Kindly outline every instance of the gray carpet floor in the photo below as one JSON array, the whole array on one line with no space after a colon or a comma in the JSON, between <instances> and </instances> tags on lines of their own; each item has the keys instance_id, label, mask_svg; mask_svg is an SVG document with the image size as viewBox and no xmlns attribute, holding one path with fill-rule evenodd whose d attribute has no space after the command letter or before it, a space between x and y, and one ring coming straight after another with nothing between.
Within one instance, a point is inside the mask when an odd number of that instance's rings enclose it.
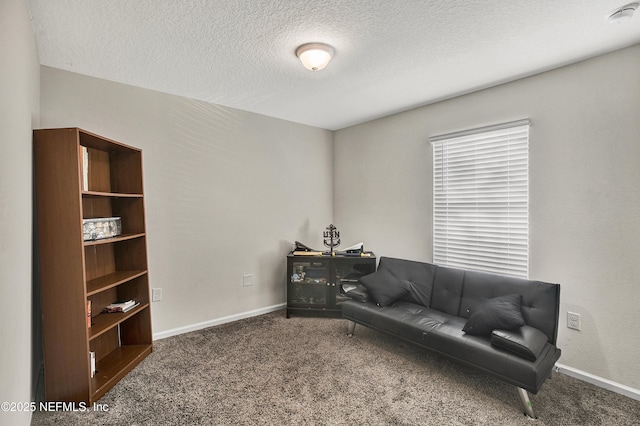
<instances>
[{"instance_id":1,"label":"gray carpet floor","mask_svg":"<svg viewBox=\"0 0 640 426\"><path fill-rule=\"evenodd\" d=\"M160 340L154 343L154 352L113 388L99 401L108 411L64 412L35 412L32 419L32 425L390 425L630 425L640 423L640 402L561 374L555 374L531 400L539 420L529 420L523 414L515 388L435 354L359 325L353 338L346 337L347 322L340 319L285 317L284 310L268 314Z\"/></svg>"}]
</instances>

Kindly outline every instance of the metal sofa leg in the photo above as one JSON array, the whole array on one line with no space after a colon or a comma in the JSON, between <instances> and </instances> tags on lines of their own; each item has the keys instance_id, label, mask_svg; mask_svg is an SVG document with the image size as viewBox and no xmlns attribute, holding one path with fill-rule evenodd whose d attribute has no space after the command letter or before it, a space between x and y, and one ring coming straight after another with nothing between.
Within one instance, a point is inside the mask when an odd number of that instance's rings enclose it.
<instances>
[{"instance_id":1,"label":"metal sofa leg","mask_svg":"<svg viewBox=\"0 0 640 426\"><path fill-rule=\"evenodd\" d=\"M356 323L352 321L349 321L348 327L348 331L347 333L348 337L352 337L354 333L355 329Z\"/></svg>"},{"instance_id":2,"label":"metal sofa leg","mask_svg":"<svg viewBox=\"0 0 640 426\"><path fill-rule=\"evenodd\" d=\"M517 386L517 390L521 400L524 406L524 414L531 419L535 419L537 418L534 413L529 396L526 390L522 388L518 387Z\"/></svg>"}]
</instances>

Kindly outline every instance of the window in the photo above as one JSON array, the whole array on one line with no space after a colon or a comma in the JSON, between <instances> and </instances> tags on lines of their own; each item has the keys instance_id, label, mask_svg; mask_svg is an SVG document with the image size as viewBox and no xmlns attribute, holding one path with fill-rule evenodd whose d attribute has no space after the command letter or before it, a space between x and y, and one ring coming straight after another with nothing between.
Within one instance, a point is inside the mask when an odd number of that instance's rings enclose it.
<instances>
[{"instance_id":1,"label":"window","mask_svg":"<svg viewBox=\"0 0 640 426\"><path fill-rule=\"evenodd\" d=\"M434 199L433 262L440 265L471 269L527 278L528 274L528 144L529 120L520 121L429 138L433 148L434 172L433 187Z\"/></svg>"}]
</instances>

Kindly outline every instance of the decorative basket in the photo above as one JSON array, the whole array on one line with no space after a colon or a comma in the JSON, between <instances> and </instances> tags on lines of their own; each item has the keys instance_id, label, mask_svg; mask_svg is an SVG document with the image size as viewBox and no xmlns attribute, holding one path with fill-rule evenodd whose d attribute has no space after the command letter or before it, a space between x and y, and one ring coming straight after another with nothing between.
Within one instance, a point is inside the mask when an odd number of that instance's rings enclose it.
<instances>
[{"instance_id":1,"label":"decorative basket","mask_svg":"<svg viewBox=\"0 0 640 426\"><path fill-rule=\"evenodd\" d=\"M122 234L121 217L110 217L108 218L103 218L83 219L83 240L88 241L114 237Z\"/></svg>"}]
</instances>

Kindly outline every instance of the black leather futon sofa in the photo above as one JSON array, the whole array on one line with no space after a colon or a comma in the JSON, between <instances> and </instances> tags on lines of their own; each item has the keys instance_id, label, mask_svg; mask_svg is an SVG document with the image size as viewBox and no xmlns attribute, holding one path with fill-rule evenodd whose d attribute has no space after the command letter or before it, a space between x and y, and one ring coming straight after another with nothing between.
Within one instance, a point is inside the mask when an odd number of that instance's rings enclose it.
<instances>
[{"instance_id":1,"label":"black leather futon sofa","mask_svg":"<svg viewBox=\"0 0 640 426\"><path fill-rule=\"evenodd\" d=\"M342 304L342 317L351 321L348 333L352 337L356 323L393 335L474 367L517 387L526 415L535 418L527 391L536 394L550 375L562 351L556 345L558 329L560 285L447 267L409 260L381 257L377 271L360 279L360 286L346 293L351 299Z\"/></svg>"}]
</instances>

